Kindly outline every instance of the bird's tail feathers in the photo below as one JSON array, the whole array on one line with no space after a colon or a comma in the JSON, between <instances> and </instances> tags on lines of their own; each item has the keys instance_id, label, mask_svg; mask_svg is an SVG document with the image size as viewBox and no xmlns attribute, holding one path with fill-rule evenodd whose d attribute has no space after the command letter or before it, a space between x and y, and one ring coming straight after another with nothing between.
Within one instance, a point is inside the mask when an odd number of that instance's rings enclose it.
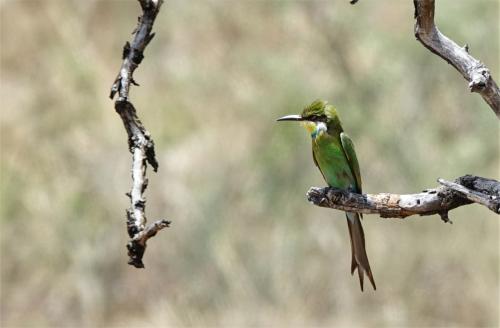
<instances>
[{"instance_id":1,"label":"bird's tail feathers","mask_svg":"<svg viewBox=\"0 0 500 328\"><path fill-rule=\"evenodd\" d=\"M366 273L375 291L376 287L373 277L366 252L365 245L365 241L363 228L360 219L360 215L356 213L352 213L348 212L346 214L349 231L351 246L352 253L351 272L352 275L357 268L360 282L360 287L363 292L364 274Z\"/></svg>"}]
</instances>

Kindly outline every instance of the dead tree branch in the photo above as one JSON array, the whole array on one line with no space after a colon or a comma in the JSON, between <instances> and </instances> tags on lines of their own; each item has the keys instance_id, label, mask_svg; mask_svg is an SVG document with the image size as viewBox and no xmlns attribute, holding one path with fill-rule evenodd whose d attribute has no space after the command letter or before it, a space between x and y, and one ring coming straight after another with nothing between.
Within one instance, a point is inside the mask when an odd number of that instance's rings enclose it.
<instances>
[{"instance_id":1,"label":"dead tree branch","mask_svg":"<svg viewBox=\"0 0 500 328\"><path fill-rule=\"evenodd\" d=\"M443 179L438 179L438 181L441 185L445 186L449 189L453 190L460 195L460 196L469 200L472 202L480 204L485 206L494 212L498 214L500 213L500 185L497 181L484 179L483 181L480 181L481 185L474 186L474 190L465 186L466 185L474 184L476 182L480 180L478 179L473 180L468 183L464 180L471 176L464 176L460 182L460 184L458 183L447 181ZM484 192L485 188L483 187L487 187L486 192ZM482 190L484 191L478 191L478 189Z\"/></svg>"},{"instance_id":2,"label":"dead tree branch","mask_svg":"<svg viewBox=\"0 0 500 328\"><path fill-rule=\"evenodd\" d=\"M448 38L439 31L434 22L435 4L435 0L414 0L415 14L416 23L415 26L415 36L422 44L432 52L445 60L459 71L468 82L470 91L479 93L492 109L499 119L500 117L500 91L496 83L491 76L490 71L484 64L470 55L468 46L460 47L455 42Z\"/></svg>"},{"instance_id":3,"label":"dead tree branch","mask_svg":"<svg viewBox=\"0 0 500 328\"><path fill-rule=\"evenodd\" d=\"M476 203L486 206L496 214L500 214L500 181L469 175L456 179L454 183L439 179L437 180L444 185L433 189L425 190L421 193L404 195L384 193L376 194L359 194L339 189L328 187L321 188L313 187L306 193L309 201L318 206L331 208L349 212L356 212L366 214L378 214L384 218L403 218L413 215L429 215L438 214L445 222L449 222L448 215L449 211L460 206Z\"/></svg>"},{"instance_id":4,"label":"dead tree branch","mask_svg":"<svg viewBox=\"0 0 500 328\"><path fill-rule=\"evenodd\" d=\"M159 167L155 157L154 143L149 133L139 119L134 106L129 100L129 94L130 84L138 85L133 78L133 73L144 57L143 51L155 35L151 32L156 17L162 4L163 0L139 0L143 13L139 18L137 26L133 33L134 37L132 43L126 42L123 51L121 68L111 88L110 96L112 100L117 93L118 97L115 103L115 109L121 118L128 136L129 149L133 156L131 173L133 182L131 190L127 195L131 201L131 207L126 211L127 219L127 230L131 239L127 245L130 265L140 268L144 267L142 260L146 247L147 240L152 237L160 230L169 226L170 222L164 219L160 220L148 225L145 213L145 198L143 194L147 187L148 183L146 176L147 162L151 165L155 173Z\"/></svg>"}]
</instances>

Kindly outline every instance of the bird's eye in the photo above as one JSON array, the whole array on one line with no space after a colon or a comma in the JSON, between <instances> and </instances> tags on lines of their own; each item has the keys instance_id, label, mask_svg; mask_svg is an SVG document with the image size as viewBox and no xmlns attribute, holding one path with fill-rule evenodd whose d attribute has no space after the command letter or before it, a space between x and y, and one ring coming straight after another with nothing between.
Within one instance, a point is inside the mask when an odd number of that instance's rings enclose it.
<instances>
[{"instance_id":1,"label":"bird's eye","mask_svg":"<svg viewBox=\"0 0 500 328\"><path fill-rule=\"evenodd\" d=\"M309 119L310 121L319 122L324 122L326 121L324 116L314 115L310 116Z\"/></svg>"}]
</instances>

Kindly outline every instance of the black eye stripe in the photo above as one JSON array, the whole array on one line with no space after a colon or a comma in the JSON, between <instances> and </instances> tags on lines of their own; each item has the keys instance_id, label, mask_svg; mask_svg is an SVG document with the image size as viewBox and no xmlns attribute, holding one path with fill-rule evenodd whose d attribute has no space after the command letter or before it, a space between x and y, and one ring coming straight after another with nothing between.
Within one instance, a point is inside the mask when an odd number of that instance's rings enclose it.
<instances>
[{"instance_id":1,"label":"black eye stripe","mask_svg":"<svg viewBox=\"0 0 500 328\"><path fill-rule=\"evenodd\" d=\"M327 122L327 118L326 115L308 115L306 119L310 121L321 122Z\"/></svg>"}]
</instances>

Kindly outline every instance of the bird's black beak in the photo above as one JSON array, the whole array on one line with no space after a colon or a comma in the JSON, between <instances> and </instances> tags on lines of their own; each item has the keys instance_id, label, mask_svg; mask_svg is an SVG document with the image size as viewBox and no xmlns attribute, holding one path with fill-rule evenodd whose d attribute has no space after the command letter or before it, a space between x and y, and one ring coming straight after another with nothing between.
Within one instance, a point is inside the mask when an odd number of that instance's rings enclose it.
<instances>
[{"instance_id":1,"label":"bird's black beak","mask_svg":"<svg viewBox=\"0 0 500 328\"><path fill-rule=\"evenodd\" d=\"M302 121L304 120L301 115L289 115L282 117L276 120L279 121Z\"/></svg>"}]
</instances>

